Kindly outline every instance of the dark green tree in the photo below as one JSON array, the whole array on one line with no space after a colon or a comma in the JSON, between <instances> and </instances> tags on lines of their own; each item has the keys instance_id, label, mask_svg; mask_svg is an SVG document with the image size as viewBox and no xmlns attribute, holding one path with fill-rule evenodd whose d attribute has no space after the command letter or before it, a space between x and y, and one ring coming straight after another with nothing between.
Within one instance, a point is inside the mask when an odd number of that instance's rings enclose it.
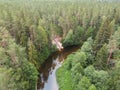
<instances>
[{"instance_id":1,"label":"dark green tree","mask_svg":"<svg viewBox=\"0 0 120 90\"><path fill-rule=\"evenodd\" d=\"M31 43L33 42L29 40L28 45L28 55L29 61L35 65L37 69L39 68L38 61L38 56L37 51L33 43Z\"/></svg>"},{"instance_id":2,"label":"dark green tree","mask_svg":"<svg viewBox=\"0 0 120 90\"><path fill-rule=\"evenodd\" d=\"M95 58L95 63L94 64L97 69L105 69L103 70L107 69L108 65L107 66L108 55L108 51L106 43L97 53L96 57Z\"/></svg>"},{"instance_id":3,"label":"dark green tree","mask_svg":"<svg viewBox=\"0 0 120 90\"><path fill-rule=\"evenodd\" d=\"M108 39L109 39L113 31L114 23L111 24L111 21L109 17L103 17L103 20L99 30L97 33L94 44L95 44L93 48L94 48L95 51L97 51L106 43L108 43Z\"/></svg>"}]
</instances>

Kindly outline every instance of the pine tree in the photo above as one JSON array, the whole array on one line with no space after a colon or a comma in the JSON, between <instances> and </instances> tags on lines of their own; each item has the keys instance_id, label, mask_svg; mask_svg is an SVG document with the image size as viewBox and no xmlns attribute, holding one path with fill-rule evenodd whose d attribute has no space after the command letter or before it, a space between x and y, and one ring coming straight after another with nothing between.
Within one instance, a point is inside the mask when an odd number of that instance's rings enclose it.
<instances>
[{"instance_id":1,"label":"pine tree","mask_svg":"<svg viewBox=\"0 0 120 90\"><path fill-rule=\"evenodd\" d=\"M114 71L110 73L112 73L112 81L110 81L114 83L113 84L114 90L119 90L120 88L120 76L119 78L120 74L120 61L118 61L115 66L114 69Z\"/></svg>"},{"instance_id":2,"label":"pine tree","mask_svg":"<svg viewBox=\"0 0 120 90\"><path fill-rule=\"evenodd\" d=\"M101 69L107 69L107 64L108 54L107 45L105 44L97 53L96 58L95 56L95 61L94 66L95 64L96 68Z\"/></svg>"},{"instance_id":3,"label":"pine tree","mask_svg":"<svg viewBox=\"0 0 120 90\"><path fill-rule=\"evenodd\" d=\"M38 58L37 54L38 56L37 51L33 43L29 40L28 45L28 57L30 62L34 64L38 69L39 67L37 63L39 62L37 62Z\"/></svg>"},{"instance_id":4,"label":"pine tree","mask_svg":"<svg viewBox=\"0 0 120 90\"><path fill-rule=\"evenodd\" d=\"M108 45L109 57L108 57L108 62L107 63L109 64L111 60L112 60L112 62L114 62L115 63L115 59L117 59L120 58L119 52L120 52L119 49L120 48L120 28L119 27L117 31L114 32L114 34L110 37ZM112 59L114 59L112 60ZM113 61L114 60L114 61Z\"/></svg>"},{"instance_id":5,"label":"pine tree","mask_svg":"<svg viewBox=\"0 0 120 90\"><path fill-rule=\"evenodd\" d=\"M104 17L102 23L98 32L97 33L95 40L94 50L97 51L106 43L108 43L109 40L108 40L110 37L112 33L114 25L115 24L111 22L109 17Z\"/></svg>"},{"instance_id":6,"label":"pine tree","mask_svg":"<svg viewBox=\"0 0 120 90\"><path fill-rule=\"evenodd\" d=\"M70 29L66 36L65 41L64 39L63 44L67 45L66 46L75 44L73 43L74 41L73 32L72 28L71 31Z\"/></svg>"}]
</instances>

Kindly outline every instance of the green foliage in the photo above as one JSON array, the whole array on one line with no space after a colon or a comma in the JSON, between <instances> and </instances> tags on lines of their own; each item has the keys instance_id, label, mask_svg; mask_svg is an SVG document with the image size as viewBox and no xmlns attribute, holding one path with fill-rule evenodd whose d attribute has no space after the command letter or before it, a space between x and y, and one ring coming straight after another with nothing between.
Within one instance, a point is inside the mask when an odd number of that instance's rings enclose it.
<instances>
[{"instance_id":1,"label":"green foliage","mask_svg":"<svg viewBox=\"0 0 120 90\"><path fill-rule=\"evenodd\" d=\"M72 88L75 88L73 89L77 90L77 87L79 86L77 86L79 82L82 78L82 74L79 72L77 72L77 74L71 77L73 78L72 81Z\"/></svg>"},{"instance_id":2,"label":"green foliage","mask_svg":"<svg viewBox=\"0 0 120 90\"><path fill-rule=\"evenodd\" d=\"M91 38L92 37L88 38L86 42L84 42L81 48L81 51L86 52L91 52L93 43L93 39Z\"/></svg>"},{"instance_id":3,"label":"green foliage","mask_svg":"<svg viewBox=\"0 0 120 90\"><path fill-rule=\"evenodd\" d=\"M2 38L2 40L0 40L0 56L1 54L0 63L0 68L5 68L6 72L4 70L3 73L4 71L3 76L5 74L6 77L1 76L6 79L4 83L1 87L2 88L6 88L1 90L5 90L7 89L14 90L24 90L24 89L28 90L32 89L33 90L36 88L37 82L36 84L37 80L37 77L38 73L34 65L29 62L26 57L25 50L25 48L23 48L15 43L15 42L11 37L8 31L4 29L0 29L0 34L1 34L0 38ZM2 80L0 80L0 83L2 83ZM4 85L5 83L6 85L6 86ZM2 73L1 71L0 74Z\"/></svg>"},{"instance_id":4,"label":"green foliage","mask_svg":"<svg viewBox=\"0 0 120 90\"><path fill-rule=\"evenodd\" d=\"M57 75L56 73L57 77L57 80L59 85L59 89L62 90L73 90L72 87L72 80L70 71L66 71L66 69L62 68L61 68L57 70ZM64 83L63 84L63 82L64 82Z\"/></svg>"},{"instance_id":5,"label":"green foliage","mask_svg":"<svg viewBox=\"0 0 120 90\"><path fill-rule=\"evenodd\" d=\"M79 26L76 26L78 27L74 30L75 29L70 29L67 34L63 42L64 46L69 46L82 44L84 39L85 39L84 34L84 28L83 28ZM86 35L86 37L87 37L87 36Z\"/></svg>"},{"instance_id":6,"label":"green foliage","mask_svg":"<svg viewBox=\"0 0 120 90\"><path fill-rule=\"evenodd\" d=\"M28 86L28 90L29 89L33 90L36 89L37 81L38 75L37 77L38 73L34 65L31 63L27 61L25 62L24 63L22 69L23 77L24 75L24 80L28 81L28 84L27 82ZM29 77L28 78L28 76L29 76ZM27 85L26 85L26 86L27 86Z\"/></svg>"},{"instance_id":7,"label":"green foliage","mask_svg":"<svg viewBox=\"0 0 120 90\"><path fill-rule=\"evenodd\" d=\"M81 51L85 52L87 59L86 61L87 65L92 64L93 64L94 60L93 50L92 49L93 43L93 39L90 37L89 37L86 42L84 42L81 48Z\"/></svg>"},{"instance_id":8,"label":"green foliage","mask_svg":"<svg viewBox=\"0 0 120 90\"><path fill-rule=\"evenodd\" d=\"M120 57L120 49L119 51L120 45L120 36L119 38L120 32L120 28L118 28L117 31L115 31L113 35L111 37L109 41L108 48L110 53L110 50L112 50L113 56L115 59L119 59Z\"/></svg>"},{"instance_id":9,"label":"green foliage","mask_svg":"<svg viewBox=\"0 0 120 90\"><path fill-rule=\"evenodd\" d=\"M71 54L67 57L66 62L65 61L63 67L67 69L67 70L71 70L72 68L72 62L74 55L75 54Z\"/></svg>"},{"instance_id":10,"label":"green foliage","mask_svg":"<svg viewBox=\"0 0 120 90\"><path fill-rule=\"evenodd\" d=\"M81 66L84 67L86 66L86 56L84 52L77 52L74 56L73 60L72 61L72 67L73 67L77 64L75 63L80 63Z\"/></svg>"},{"instance_id":11,"label":"green foliage","mask_svg":"<svg viewBox=\"0 0 120 90\"><path fill-rule=\"evenodd\" d=\"M120 89L120 85L119 87L120 81L120 77L119 79L120 73L120 61L118 61L114 68L114 71L110 73L112 73L111 77L112 81L111 81L113 85L114 88L112 89L119 90Z\"/></svg>"},{"instance_id":12,"label":"green foliage","mask_svg":"<svg viewBox=\"0 0 120 90\"><path fill-rule=\"evenodd\" d=\"M40 65L37 65L38 56L37 51L35 48L34 44L30 41L29 42L28 53L29 61L35 65L38 70L39 66Z\"/></svg>"},{"instance_id":13,"label":"green foliage","mask_svg":"<svg viewBox=\"0 0 120 90\"><path fill-rule=\"evenodd\" d=\"M108 53L106 43L98 52L96 57L95 60L96 60L94 64L95 64L96 68L100 69L104 69L102 70L107 69L107 65Z\"/></svg>"},{"instance_id":14,"label":"green foliage","mask_svg":"<svg viewBox=\"0 0 120 90\"><path fill-rule=\"evenodd\" d=\"M92 66L88 66L88 67L84 69L84 75L88 77L90 80L91 82L93 79L93 75L95 71L95 68L91 65Z\"/></svg>"},{"instance_id":15,"label":"green foliage","mask_svg":"<svg viewBox=\"0 0 120 90\"><path fill-rule=\"evenodd\" d=\"M88 90L106 90L108 89L107 81L108 77L107 64L106 66L107 61L111 48L115 47L112 52L113 57L112 55L109 60L115 60L114 64L120 57L120 31L118 27L120 26L120 8L119 10L120 3L116 2L112 3L107 1L103 3L102 1L91 0L87 1L88 0L82 0L78 2L78 0L63 0L58 2L57 0L52 1L52 0L48 1L40 0L1 0L0 3L0 64L1 72L7 71L4 74L0 73L1 77L7 76L3 84L1 84L0 89L4 89L8 90L8 87L5 87L6 85L10 87L9 89L14 90L27 90L31 89L34 90L36 85L37 77L37 72L36 67L38 70L41 65L47 58L51 52L55 51L55 47L51 43L55 36L61 36L63 43L65 47L75 45L82 45L81 50L76 53L69 56L66 61L63 65L58 71L60 90L73 90L78 88ZM111 79L109 79L111 84L109 88L115 90L119 90L119 73L115 73L120 69L117 69L119 65L116 66L114 71L111 76L111 72L114 70L110 70ZM105 71L100 71L96 70L97 69L107 70ZM96 69L92 66L86 67L90 65L95 65ZM91 38L87 39L88 37L93 37ZM9 79L12 78L11 82ZM0 84L2 81L0 79ZM80 88L79 83L82 88ZM87 86L85 85L90 84ZM88 41L84 42L86 40ZM94 46L93 44L94 41Z\"/></svg>"},{"instance_id":16,"label":"green foliage","mask_svg":"<svg viewBox=\"0 0 120 90\"><path fill-rule=\"evenodd\" d=\"M45 61L48 56L49 58L49 56L52 51L50 51L50 47L49 49L48 45L44 45L44 47L43 45L41 49L39 53L38 51L38 55L39 57L38 62L40 65Z\"/></svg>"},{"instance_id":17,"label":"green foliage","mask_svg":"<svg viewBox=\"0 0 120 90\"><path fill-rule=\"evenodd\" d=\"M103 20L99 30L97 33L95 40L95 43L94 50L98 51L105 43L108 43L108 39L109 39L113 31L114 23L113 24L109 17L103 17Z\"/></svg>"},{"instance_id":18,"label":"green foliage","mask_svg":"<svg viewBox=\"0 0 120 90\"><path fill-rule=\"evenodd\" d=\"M83 68L80 63L77 63L76 65L72 67L71 71L73 78L79 71L79 73L83 73Z\"/></svg>"},{"instance_id":19,"label":"green foliage","mask_svg":"<svg viewBox=\"0 0 120 90\"><path fill-rule=\"evenodd\" d=\"M74 44L73 41L74 43L73 39L74 41L73 36L73 30L69 30L69 31L66 36L65 40L62 42L66 44L66 46Z\"/></svg>"},{"instance_id":20,"label":"green foliage","mask_svg":"<svg viewBox=\"0 0 120 90\"><path fill-rule=\"evenodd\" d=\"M97 89L98 90L107 90L108 88L108 82L109 78L108 80L109 77L108 72L104 71L95 71L93 75L93 84L94 82Z\"/></svg>"},{"instance_id":21,"label":"green foliage","mask_svg":"<svg viewBox=\"0 0 120 90\"><path fill-rule=\"evenodd\" d=\"M40 44L40 47L44 46L44 44L45 46L48 41L47 36L47 34L45 30L43 30L45 29L40 26L38 26L38 29L36 31L36 37L35 35L36 39L35 41L37 45Z\"/></svg>"},{"instance_id":22,"label":"green foliage","mask_svg":"<svg viewBox=\"0 0 120 90\"><path fill-rule=\"evenodd\" d=\"M84 72L85 76L86 76L90 79L91 83L92 83L96 86L97 90L107 90L108 88L108 82L109 76L107 72L102 70L100 71L94 70L96 69L92 66L88 66L88 67L84 69Z\"/></svg>"},{"instance_id":23,"label":"green foliage","mask_svg":"<svg viewBox=\"0 0 120 90\"><path fill-rule=\"evenodd\" d=\"M58 70L57 73L62 74L62 75L58 77L57 75L57 77L58 79L64 77L64 73L63 72L69 71L69 73L72 73L67 77L71 77L72 81L72 84L69 85L72 85L72 89L75 90L108 90L109 86L109 79L110 81L109 77L108 72L103 70L96 70L92 64L96 64L97 62L92 61L91 63L88 63L89 60L94 60L94 56L92 54L92 47L93 41L90 37L83 45L80 50L73 54L69 55L63 65L60 69L61 69L65 70L63 71ZM103 69L107 70L106 69L106 67L102 65L106 65L107 56L108 54L107 49L107 45L104 45L100 50L95 58L100 60L97 60L100 62L101 59L101 65L99 62L98 65L96 68ZM62 80L59 84L61 89L61 83L63 84L65 81L66 80ZM99 59L98 57L99 55ZM105 58L105 62L104 60ZM59 80L57 81L59 82ZM89 65L91 66L88 66Z\"/></svg>"},{"instance_id":24,"label":"green foliage","mask_svg":"<svg viewBox=\"0 0 120 90\"><path fill-rule=\"evenodd\" d=\"M75 45L80 44L82 44L84 39L85 39L84 36L84 28L80 26L76 26L78 27L73 31L73 36L74 34L73 38L74 36L73 41Z\"/></svg>"},{"instance_id":25,"label":"green foliage","mask_svg":"<svg viewBox=\"0 0 120 90\"><path fill-rule=\"evenodd\" d=\"M0 78L1 76L0 81L0 89L3 90L9 90L7 89L12 90L17 90L16 86L15 88L15 83L13 79L12 77L11 79L12 72L12 68L9 69L5 68L0 68Z\"/></svg>"},{"instance_id":26,"label":"green foliage","mask_svg":"<svg viewBox=\"0 0 120 90\"><path fill-rule=\"evenodd\" d=\"M92 36L93 37L94 28L90 26L86 32L85 33L85 37L87 37L87 38Z\"/></svg>"},{"instance_id":27,"label":"green foliage","mask_svg":"<svg viewBox=\"0 0 120 90\"><path fill-rule=\"evenodd\" d=\"M77 86L77 89L75 90L88 90L91 84L89 79L86 77L84 75Z\"/></svg>"},{"instance_id":28,"label":"green foliage","mask_svg":"<svg viewBox=\"0 0 120 90\"><path fill-rule=\"evenodd\" d=\"M92 84L89 88L88 90L97 90L96 87Z\"/></svg>"}]
</instances>

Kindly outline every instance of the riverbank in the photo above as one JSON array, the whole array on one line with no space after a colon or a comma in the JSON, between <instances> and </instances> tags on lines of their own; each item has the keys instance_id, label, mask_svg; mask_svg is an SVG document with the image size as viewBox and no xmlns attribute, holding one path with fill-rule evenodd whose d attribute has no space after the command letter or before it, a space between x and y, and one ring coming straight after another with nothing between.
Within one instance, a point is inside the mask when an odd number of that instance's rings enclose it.
<instances>
[{"instance_id":1,"label":"riverbank","mask_svg":"<svg viewBox=\"0 0 120 90\"><path fill-rule=\"evenodd\" d=\"M71 72L67 70L66 71L65 65L68 61L66 60L68 59L66 59L62 66L62 67L59 68L56 73L57 81L59 86L59 90L73 90L72 87L72 83Z\"/></svg>"},{"instance_id":2,"label":"riverbank","mask_svg":"<svg viewBox=\"0 0 120 90\"><path fill-rule=\"evenodd\" d=\"M80 46L71 46L73 47L68 47L63 50L60 52L59 51L55 52L52 54L50 56L43 64L40 69L40 70L39 74L40 72L38 83L38 87L37 85L38 90L48 90L49 87L49 90L58 90L59 87L57 82L56 79L56 70L61 66L63 61L65 61L63 60L67 58L66 57L70 54L74 52L80 48Z\"/></svg>"}]
</instances>

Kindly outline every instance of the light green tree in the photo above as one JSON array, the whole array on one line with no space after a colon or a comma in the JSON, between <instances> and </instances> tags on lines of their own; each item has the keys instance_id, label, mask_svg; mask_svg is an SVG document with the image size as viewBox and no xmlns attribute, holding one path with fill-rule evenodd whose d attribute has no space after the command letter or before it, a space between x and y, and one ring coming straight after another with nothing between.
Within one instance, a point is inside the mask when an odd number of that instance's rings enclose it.
<instances>
[{"instance_id":1,"label":"light green tree","mask_svg":"<svg viewBox=\"0 0 120 90\"><path fill-rule=\"evenodd\" d=\"M89 88L88 90L97 90L97 88L92 84Z\"/></svg>"},{"instance_id":2,"label":"light green tree","mask_svg":"<svg viewBox=\"0 0 120 90\"><path fill-rule=\"evenodd\" d=\"M83 67L87 66L86 65L86 56L84 52L78 52L74 54L74 59L72 61L72 67L74 67L77 63L81 63L79 64Z\"/></svg>"},{"instance_id":3,"label":"light green tree","mask_svg":"<svg viewBox=\"0 0 120 90\"><path fill-rule=\"evenodd\" d=\"M77 89L75 90L88 90L91 85L91 83L89 79L87 77L83 76L81 80L79 82L77 86Z\"/></svg>"}]
</instances>

